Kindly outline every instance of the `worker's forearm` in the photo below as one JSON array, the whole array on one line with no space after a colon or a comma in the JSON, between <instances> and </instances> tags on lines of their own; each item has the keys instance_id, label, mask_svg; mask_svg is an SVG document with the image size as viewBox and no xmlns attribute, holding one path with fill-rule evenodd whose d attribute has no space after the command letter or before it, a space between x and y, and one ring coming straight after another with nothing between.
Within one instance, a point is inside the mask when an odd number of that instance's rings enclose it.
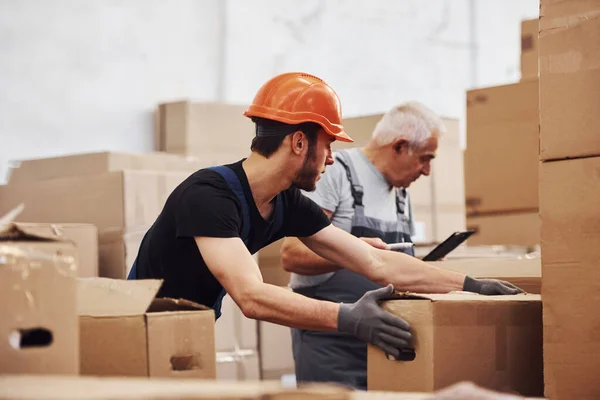
<instances>
[{"instance_id":1,"label":"worker's forearm","mask_svg":"<svg viewBox=\"0 0 600 400\"><path fill-rule=\"evenodd\" d=\"M291 272L302 275L317 275L337 271L341 267L318 255L312 251L298 239L293 237L287 237L284 241L281 251L281 260L282 266L287 272Z\"/></svg>"},{"instance_id":2,"label":"worker's forearm","mask_svg":"<svg viewBox=\"0 0 600 400\"><path fill-rule=\"evenodd\" d=\"M373 249L374 263L370 272L381 284L385 285L391 283L396 290L405 291L410 291L424 293L446 293L452 291L463 289L465 275L460 273L439 268L426 263L414 257L401 253L392 251Z\"/></svg>"},{"instance_id":3,"label":"worker's forearm","mask_svg":"<svg viewBox=\"0 0 600 400\"><path fill-rule=\"evenodd\" d=\"M315 300L295 293L289 290L269 284L259 283L251 290L240 305L246 316L295 328L311 330L328 331L336 331L339 309L339 304L330 302Z\"/></svg>"}]
</instances>

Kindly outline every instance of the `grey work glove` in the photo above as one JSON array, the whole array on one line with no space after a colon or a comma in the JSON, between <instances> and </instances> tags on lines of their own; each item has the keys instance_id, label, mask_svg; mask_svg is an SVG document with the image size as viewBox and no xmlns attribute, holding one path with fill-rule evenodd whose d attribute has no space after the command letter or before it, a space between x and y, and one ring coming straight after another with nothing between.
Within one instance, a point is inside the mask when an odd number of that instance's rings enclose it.
<instances>
[{"instance_id":1,"label":"grey work glove","mask_svg":"<svg viewBox=\"0 0 600 400\"><path fill-rule=\"evenodd\" d=\"M466 291L487 295L513 295L525 292L524 291L511 283L504 281L492 279L476 279L466 275L463 286L463 290Z\"/></svg>"},{"instance_id":2,"label":"grey work glove","mask_svg":"<svg viewBox=\"0 0 600 400\"><path fill-rule=\"evenodd\" d=\"M396 358L400 357L400 349L411 347L412 337L409 324L400 318L384 310L379 306L378 301L390 296L394 292L392 284L386 287L367 292L356 302L352 304L341 304L338 316L338 331L351 334L362 340L378 347L390 355Z\"/></svg>"}]
</instances>

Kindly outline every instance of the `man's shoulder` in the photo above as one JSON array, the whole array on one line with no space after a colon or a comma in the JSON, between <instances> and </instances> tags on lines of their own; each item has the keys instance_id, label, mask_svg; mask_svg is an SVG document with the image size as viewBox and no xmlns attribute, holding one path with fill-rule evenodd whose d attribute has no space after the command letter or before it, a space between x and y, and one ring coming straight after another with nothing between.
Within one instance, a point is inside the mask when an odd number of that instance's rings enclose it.
<instances>
[{"instance_id":1,"label":"man's shoulder","mask_svg":"<svg viewBox=\"0 0 600 400\"><path fill-rule=\"evenodd\" d=\"M216 201L221 201L227 198L237 203L237 198L223 176L214 170L208 169L202 169L195 172L179 184L172 194L178 202L182 201L207 204Z\"/></svg>"}]
</instances>

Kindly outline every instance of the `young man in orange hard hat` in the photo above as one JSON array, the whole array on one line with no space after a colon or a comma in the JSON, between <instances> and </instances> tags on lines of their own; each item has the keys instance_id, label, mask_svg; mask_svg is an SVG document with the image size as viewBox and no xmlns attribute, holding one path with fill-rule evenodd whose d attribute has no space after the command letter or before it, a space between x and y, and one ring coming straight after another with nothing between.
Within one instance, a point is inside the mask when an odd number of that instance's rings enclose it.
<instances>
[{"instance_id":1,"label":"young man in orange hard hat","mask_svg":"<svg viewBox=\"0 0 600 400\"><path fill-rule=\"evenodd\" d=\"M245 114L256 124L256 137L252 140L250 156L233 164L199 170L184 181L169 196L161 213L143 239L128 279L160 279L164 281L158 296L188 299L213 308L218 319L223 295L229 294L247 317L276 323L294 328L343 332L375 345L393 356L399 356L400 349L412 346L410 327L405 321L382 310L376 302L392 294L393 289L438 293L464 289L479 292L485 287L496 286L499 294L502 290L519 291L505 286L502 282L476 280L459 273L438 269L407 255L375 248L346 232L333 226L318 205L302 195L299 190L314 190L321 173L333 162L331 144L334 140L353 141L343 130L340 100L332 88L317 77L302 73L285 73L272 78L261 87ZM297 236L315 253L347 269L363 275L386 287L368 292L352 305L314 299L263 282L259 268L251 254L285 236Z\"/></svg>"}]
</instances>

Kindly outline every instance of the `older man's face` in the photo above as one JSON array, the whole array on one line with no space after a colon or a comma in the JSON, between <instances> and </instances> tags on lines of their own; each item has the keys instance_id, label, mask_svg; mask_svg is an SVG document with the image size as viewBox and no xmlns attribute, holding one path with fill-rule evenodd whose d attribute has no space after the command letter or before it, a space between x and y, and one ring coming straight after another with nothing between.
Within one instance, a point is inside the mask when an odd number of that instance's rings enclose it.
<instances>
[{"instance_id":1,"label":"older man's face","mask_svg":"<svg viewBox=\"0 0 600 400\"><path fill-rule=\"evenodd\" d=\"M418 149L410 150L407 145L403 146L396 154L393 161L393 167L388 170L388 178L393 186L407 188L422 175L428 176L431 171L431 161L435 158L438 145L438 136L434 135L428 139L424 146Z\"/></svg>"}]
</instances>

